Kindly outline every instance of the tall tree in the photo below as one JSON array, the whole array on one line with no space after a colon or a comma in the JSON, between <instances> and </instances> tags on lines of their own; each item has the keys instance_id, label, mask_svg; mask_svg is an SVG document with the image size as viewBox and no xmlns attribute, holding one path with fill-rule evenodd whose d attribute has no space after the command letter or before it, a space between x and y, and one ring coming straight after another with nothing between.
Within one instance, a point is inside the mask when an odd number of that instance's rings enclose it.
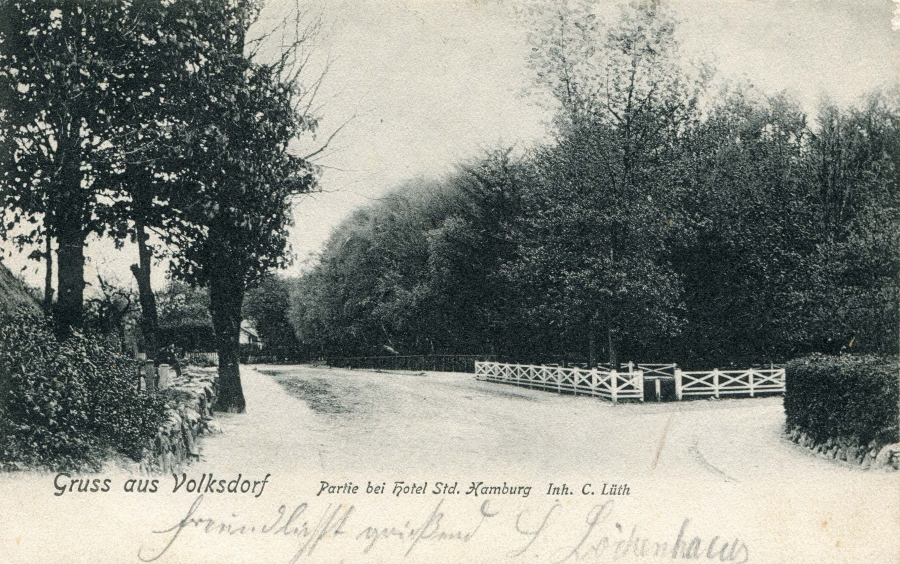
<instances>
[{"instance_id":1,"label":"tall tree","mask_svg":"<svg viewBox=\"0 0 900 564\"><path fill-rule=\"evenodd\" d=\"M135 221L135 233L142 233L141 222L151 222L152 194L147 194L155 178L151 164L159 159L161 142L172 142L163 133L172 125L163 110L172 94L170 88L186 70L185 55L196 52L196 33L184 16L183 7L200 3L147 0L76 2L64 0L21 1L5 0L0 3L0 116L0 139L2 143L3 174L0 194L7 216L6 228L28 221L35 226L17 239L17 243L45 242L48 277L51 273L50 240L58 242L56 322L60 331L80 325L83 313L84 271L84 247L89 235L110 233L121 240L129 221ZM147 261L145 237L137 236L144 267ZM49 302L50 285L45 290ZM142 290L142 303L148 293Z\"/></svg>"},{"instance_id":2,"label":"tall tree","mask_svg":"<svg viewBox=\"0 0 900 564\"><path fill-rule=\"evenodd\" d=\"M681 225L676 205L679 184L670 167L678 159L679 141L690 122L699 118L697 104L704 77L689 77L680 65L672 18L659 2L650 0L630 3L614 26L600 25L587 2L549 7L544 19L550 25L535 31L532 37L537 84L551 93L558 103L556 145L535 154L535 188L531 194L522 262L510 272L524 282L543 286L548 299L537 305L547 320L573 333L585 334L592 363L596 357L598 333L602 333L611 364L617 364L620 341L655 334L673 334L679 328L680 280L668 262L667 244Z\"/></svg>"},{"instance_id":3,"label":"tall tree","mask_svg":"<svg viewBox=\"0 0 900 564\"><path fill-rule=\"evenodd\" d=\"M143 21L156 23L154 28L144 30L141 35L141 56L132 58L118 72L133 79L131 92L123 92L125 102L114 107L116 121L131 124L131 133L120 137L116 146L119 165L102 178L103 182L115 187L121 197L110 210L107 220L111 227L110 234L119 243L129 237L137 245L138 261L130 266L137 285L141 309L140 324L146 356L154 360L157 354L158 311L151 281L155 250L150 241L151 231L184 229L178 209L171 205L167 193L178 166L178 154L182 151L173 132L183 117L179 113L190 83L187 79L191 63L203 49L203 30L198 30L192 22L205 8L202 2L190 0L172 3L159 2L154 0L135 0Z\"/></svg>"},{"instance_id":4,"label":"tall tree","mask_svg":"<svg viewBox=\"0 0 900 564\"><path fill-rule=\"evenodd\" d=\"M794 312L808 320L801 335L803 345L831 351L896 352L898 347L897 331L900 326L900 302L897 279L900 274L900 258L896 251L900 242L900 148L900 98L896 89L892 92L873 92L856 108L842 109L827 103L820 108L816 126L808 135L810 140L807 161L810 186L808 204L816 213L810 230L815 234L816 247L804 256L805 286L797 285L792 293Z\"/></svg>"},{"instance_id":5,"label":"tall tree","mask_svg":"<svg viewBox=\"0 0 900 564\"><path fill-rule=\"evenodd\" d=\"M220 393L217 408L231 412L244 412L245 404L239 373L239 331L245 290L259 282L267 272L284 264L292 196L309 190L316 182L313 165L289 151L289 142L315 128L316 120L308 111L307 93L298 80L303 64L302 49L309 48L310 28L305 28L275 62L260 61L254 57L245 37L260 7L255 1L217 2L204 14L199 12L194 24L205 32L206 42L202 53L198 53L189 76L188 99L182 108L184 125L176 132L182 146L187 147L170 200L193 228L171 233L171 242L175 244L173 274L191 283L209 287L211 312L219 356Z\"/></svg>"},{"instance_id":6,"label":"tall tree","mask_svg":"<svg viewBox=\"0 0 900 564\"><path fill-rule=\"evenodd\" d=\"M685 153L681 166L684 176L680 205L691 236L679 242L673 260L684 282L688 324L678 352L683 361L719 365L730 362L774 360L795 340L792 332L799 328L789 306L789 293L798 271L801 257L811 249L811 208L806 200L803 179L803 144L807 129L805 114L785 95L767 99L744 89L723 92L717 105L710 109L708 118L694 127L684 141Z\"/></svg>"},{"instance_id":7,"label":"tall tree","mask_svg":"<svg viewBox=\"0 0 900 564\"><path fill-rule=\"evenodd\" d=\"M108 148L105 144L115 129L104 109L113 93L107 92L113 68L131 53L111 52L105 47L122 43L122 22L127 20L127 11L123 5L108 3L87 7L71 2L28 2L6 1L0 4L0 47L0 102L2 122L3 158L2 196L5 209L11 212L10 224L15 224L40 214L45 216L45 235L58 240L58 297L56 315L61 327L80 324L83 312L84 268L84 244L89 233L103 231L94 213L104 189L95 182L97 169L108 165L104 154ZM29 235L36 238L39 234L36 227Z\"/></svg>"},{"instance_id":8,"label":"tall tree","mask_svg":"<svg viewBox=\"0 0 900 564\"><path fill-rule=\"evenodd\" d=\"M520 352L533 347L521 330L519 307L522 302L516 285L510 284L501 272L502 266L515 259L518 241L515 229L522 211L521 197L524 167L512 155L512 149L493 151L477 162L463 166L460 173L449 180L460 194L456 198L459 203L438 229L428 232L430 289L442 318L440 327L448 336L442 350L452 353L484 353L510 355L513 351Z\"/></svg>"}]
</instances>

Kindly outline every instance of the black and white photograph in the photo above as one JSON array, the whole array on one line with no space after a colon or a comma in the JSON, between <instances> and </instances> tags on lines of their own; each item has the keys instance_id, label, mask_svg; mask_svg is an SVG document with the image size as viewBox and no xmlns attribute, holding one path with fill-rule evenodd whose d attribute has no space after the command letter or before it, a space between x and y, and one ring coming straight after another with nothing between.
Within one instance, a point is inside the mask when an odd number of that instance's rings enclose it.
<instances>
[{"instance_id":1,"label":"black and white photograph","mask_svg":"<svg viewBox=\"0 0 900 564\"><path fill-rule=\"evenodd\" d=\"M900 557L900 0L0 0L0 563L360 563L890 563Z\"/></svg>"}]
</instances>

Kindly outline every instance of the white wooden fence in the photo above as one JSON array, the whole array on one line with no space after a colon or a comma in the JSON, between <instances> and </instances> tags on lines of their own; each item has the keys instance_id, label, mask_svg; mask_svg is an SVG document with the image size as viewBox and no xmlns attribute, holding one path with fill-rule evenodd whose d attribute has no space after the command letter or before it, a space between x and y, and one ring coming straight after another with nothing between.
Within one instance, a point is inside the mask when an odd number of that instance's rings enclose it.
<instances>
[{"instance_id":1,"label":"white wooden fence","mask_svg":"<svg viewBox=\"0 0 900 564\"><path fill-rule=\"evenodd\" d=\"M710 396L718 398L722 395L733 394L748 394L752 397L756 394L762 392L785 392L785 368L776 368L775 369L721 370L716 369L711 371L682 371L676 368L675 373L676 396L679 401L686 396Z\"/></svg>"},{"instance_id":2,"label":"white wooden fence","mask_svg":"<svg viewBox=\"0 0 900 564\"><path fill-rule=\"evenodd\" d=\"M619 372L612 370L572 368L554 366L510 364L476 361L475 366L476 379L494 382L506 383L551 391L597 396L617 402L624 399L644 401L644 379L653 381L656 387L656 397L660 398L660 379L674 379L676 396L679 401L687 397L719 397L723 395L744 394L753 397L759 393L783 393L785 389L785 368L735 370L681 371L675 364L637 365L629 364L629 372Z\"/></svg>"},{"instance_id":3,"label":"white wooden fence","mask_svg":"<svg viewBox=\"0 0 900 564\"><path fill-rule=\"evenodd\" d=\"M186 360L190 363L195 363L202 362L213 363L218 364L218 356L217 352L186 352L185 355Z\"/></svg>"},{"instance_id":4,"label":"white wooden fence","mask_svg":"<svg viewBox=\"0 0 900 564\"><path fill-rule=\"evenodd\" d=\"M674 372L677 368L677 364L673 363L657 364L648 364L638 363L637 368L644 372L645 377L664 378L674 378Z\"/></svg>"},{"instance_id":5,"label":"white wooden fence","mask_svg":"<svg viewBox=\"0 0 900 564\"><path fill-rule=\"evenodd\" d=\"M509 364L477 361L475 365L476 379L494 382L500 382L558 392L570 392L576 394L599 396L614 402L626 399L644 401L643 375L641 371L624 372L581 369L550 366Z\"/></svg>"},{"instance_id":6,"label":"white wooden fence","mask_svg":"<svg viewBox=\"0 0 900 564\"><path fill-rule=\"evenodd\" d=\"M661 380L674 380L674 373L677 368L677 364L673 363L656 363L650 364L638 363L638 368L644 372L645 382L645 386L647 381L652 383L657 401L662 401L662 391ZM633 363L629 362L629 368Z\"/></svg>"}]
</instances>

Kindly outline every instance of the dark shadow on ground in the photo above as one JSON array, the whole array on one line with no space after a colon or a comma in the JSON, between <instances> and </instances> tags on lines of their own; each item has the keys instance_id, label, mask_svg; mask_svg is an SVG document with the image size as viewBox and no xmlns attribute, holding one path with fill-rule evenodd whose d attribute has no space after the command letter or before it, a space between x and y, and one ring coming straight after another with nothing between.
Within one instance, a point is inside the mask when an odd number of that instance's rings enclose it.
<instances>
[{"instance_id":1,"label":"dark shadow on ground","mask_svg":"<svg viewBox=\"0 0 900 564\"><path fill-rule=\"evenodd\" d=\"M317 377L308 379L300 378L294 375L290 375L273 372L263 372L269 375L291 395L304 401L315 413L337 415L352 414L358 411L359 404L358 397L358 391L351 387L342 387L338 392L327 379Z\"/></svg>"}]
</instances>

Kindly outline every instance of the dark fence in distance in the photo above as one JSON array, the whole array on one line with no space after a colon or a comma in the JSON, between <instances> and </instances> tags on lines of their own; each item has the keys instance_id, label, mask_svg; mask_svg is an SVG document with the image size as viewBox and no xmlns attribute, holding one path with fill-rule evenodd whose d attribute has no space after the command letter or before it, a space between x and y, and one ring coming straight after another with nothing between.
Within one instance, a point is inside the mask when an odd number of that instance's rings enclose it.
<instances>
[{"instance_id":1,"label":"dark fence in distance","mask_svg":"<svg viewBox=\"0 0 900 564\"><path fill-rule=\"evenodd\" d=\"M399 355L395 356L336 357L326 358L326 364L331 367L342 368L351 368L387 370L462 372L475 373L475 361L481 361L494 360L491 355Z\"/></svg>"},{"instance_id":2,"label":"dark fence in distance","mask_svg":"<svg viewBox=\"0 0 900 564\"><path fill-rule=\"evenodd\" d=\"M286 346L282 347L272 346L260 346L256 344L240 344L240 362L244 364L296 364L311 361L312 357L308 348L301 346Z\"/></svg>"}]
</instances>

